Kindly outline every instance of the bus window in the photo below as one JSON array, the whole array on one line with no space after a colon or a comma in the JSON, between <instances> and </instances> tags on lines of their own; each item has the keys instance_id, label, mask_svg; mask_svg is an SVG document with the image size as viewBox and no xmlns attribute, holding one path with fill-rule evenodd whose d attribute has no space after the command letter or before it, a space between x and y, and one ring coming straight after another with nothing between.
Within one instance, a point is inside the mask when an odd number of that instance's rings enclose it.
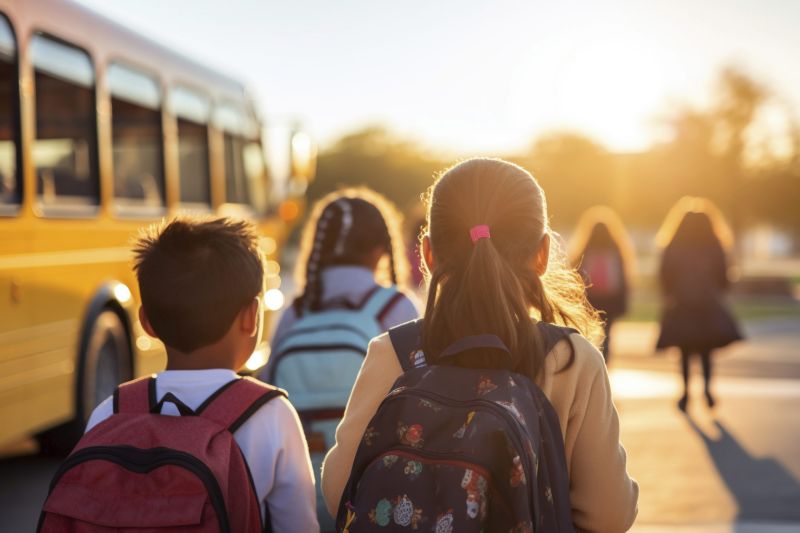
<instances>
[{"instance_id":1,"label":"bus window","mask_svg":"<svg viewBox=\"0 0 800 533\"><path fill-rule=\"evenodd\" d=\"M128 208L160 210L164 205L164 173L160 89L157 81L148 75L119 63L111 63L108 69L108 83L111 96L112 131L115 205L124 210Z\"/></svg>"},{"instance_id":2,"label":"bus window","mask_svg":"<svg viewBox=\"0 0 800 533\"><path fill-rule=\"evenodd\" d=\"M178 117L178 139L180 183L180 203L211 205L209 165L208 130L207 125L198 123Z\"/></svg>"},{"instance_id":3,"label":"bus window","mask_svg":"<svg viewBox=\"0 0 800 533\"><path fill-rule=\"evenodd\" d=\"M256 212L261 214L265 213L268 207L267 173L264 156L264 152L261 143L256 141L250 141L245 143L243 150L243 161L244 169L250 193L250 205L254 208Z\"/></svg>"},{"instance_id":4,"label":"bus window","mask_svg":"<svg viewBox=\"0 0 800 533\"><path fill-rule=\"evenodd\" d=\"M208 133L207 123L210 110L210 103L208 99L193 91L180 87L174 87L170 94L171 112L177 116L180 185L180 203L185 204L192 204L206 206L211 206Z\"/></svg>"},{"instance_id":5,"label":"bus window","mask_svg":"<svg viewBox=\"0 0 800 533\"><path fill-rule=\"evenodd\" d=\"M0 209L7 205L19 204L21 200L21 190L17 168L17 158L18 120L17 111L19 107L18 92L18 69L16 55L16 43L13 31L7 19L0 13Z\"/></svg>"},{"instance_id":6,"label":"bus window","mask_svg":"<svg viewBox=\"0 0 800 533\"><path fill-rule=\"evenodd\" d=\"M226 201L230 203L245 204L249 204L249 194L245 172L244 155L244 140L239 136L226 132L224 135L224 145L225 163Z\"/></svg>"},{"instance_id":7,"label":"bus window","mask_svg":"<svg viewBox=\"0 0 800 533\"><path fill-rule=\"evenodd\" d=\"M248 118L246 114L237 106L226 104L216 110L216 119L224 134L224 140L226 199L228 203L246 204L254 208L258 212L264 212L267 203L266 178L262 149L260 144L257 140L257 130L254 120Z\"/></svg>"},{"instance_id":8,"label":"bus window","mask_svg":"<svg viewBox=\"0 0 800 533\"><path fill-rule=\"evenodd\" d=\"M30 52L35 74L36 137L32 152L32 156L36 171L38 196L43 206L97 205L99 197L99 186L97 168L96 122L93 67L90 58L83 50L36 33L31 40Z\"/></svg>"}]
</instances>

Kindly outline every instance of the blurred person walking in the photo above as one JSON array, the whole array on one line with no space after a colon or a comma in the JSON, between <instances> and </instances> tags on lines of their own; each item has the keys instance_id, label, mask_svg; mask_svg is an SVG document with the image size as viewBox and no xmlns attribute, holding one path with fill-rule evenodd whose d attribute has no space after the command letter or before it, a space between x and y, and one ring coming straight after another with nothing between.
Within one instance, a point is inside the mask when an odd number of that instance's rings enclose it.
<instances>
[{"instance_id":1,"label":"blurred person walking","mask_svg":"<svg viewBox=\"0 0 800 533\"><path fill-rule=\"evenodd\" d=\"M717 207L707 199L684 197L672 208L657 236L657 243L663 247L659 278L664 300L664 307L657 350L674 346L680 349L684 392L677 405L684 412L687 406L690 359L694 354L698 354L702 364L706 402L710 408L716 404L710 388L712 373L712 352L742 338L738 324L722 298L729 285L727 253L732 243L732 233Z\"/></svg>"},{"instance_id":2,"label":"blurred person walking","mask_svg":"<svg viewBox=\"0 0 800 533\"><path fill-rule=\"evenodd\" d=\"M570 262L581 273L587 288L587 299L594 308L603 313L605 338L602 347L602 352L607 364L609 359L611 329L615 320L627 312L629 296L629 280L632 274L634 262L633 248L623 223L615 211L605 206L595 206L584 212L577 225L570 247Z\"/></svg>"}]
</instances>

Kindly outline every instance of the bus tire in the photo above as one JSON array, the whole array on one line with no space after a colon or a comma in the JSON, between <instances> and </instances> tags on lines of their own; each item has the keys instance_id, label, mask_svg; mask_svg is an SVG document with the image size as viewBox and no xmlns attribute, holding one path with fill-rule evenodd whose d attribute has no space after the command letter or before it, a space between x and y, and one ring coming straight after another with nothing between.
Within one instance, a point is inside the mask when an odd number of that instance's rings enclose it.
<instances>
[{"instance_id":1,"label":"bus tire","mask_svg":"<svg viewBox=\"0 0 800 533\"><path fill-rule=\"evenodd\" d=\"M81 344L82 348L77 367L76 396L76 415L73 420L44 432L38 436L41 453L45 455L63 455L68 454L80 438L91 413L98 404L113 393L118 384L132 378L132 366L131 347L128 333L120 313L106 306L96 316L89 327L85 331Z\"/></svg>"}]
</instances>

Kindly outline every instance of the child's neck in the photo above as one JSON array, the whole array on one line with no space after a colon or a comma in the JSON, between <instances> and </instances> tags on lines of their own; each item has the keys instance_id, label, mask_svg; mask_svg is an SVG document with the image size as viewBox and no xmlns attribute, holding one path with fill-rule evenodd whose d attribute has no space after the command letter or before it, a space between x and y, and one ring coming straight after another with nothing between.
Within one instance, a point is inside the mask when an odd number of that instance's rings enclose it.
<instances>
[{"instance_id":1,"label":"child's neck","mask_svg":"<svg viewBox=\"0 0 800 533\"><path fill-rule=\"evenodd\" d=\"M190 353L184 353L174 349L167 347L167 361L166 370L188 370L223 369L238 370L234 361L233 351L225 349L226 347L212 345L200 348Z\"/></svg>"}]
</instances>

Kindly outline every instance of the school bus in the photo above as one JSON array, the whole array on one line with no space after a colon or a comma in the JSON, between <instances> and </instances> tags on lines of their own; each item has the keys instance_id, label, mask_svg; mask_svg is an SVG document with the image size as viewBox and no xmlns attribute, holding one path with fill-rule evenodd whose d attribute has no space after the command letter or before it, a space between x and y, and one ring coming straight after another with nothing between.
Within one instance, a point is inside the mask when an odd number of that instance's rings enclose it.
<instances>
[{"instance_id":1,"label":"school bus","mask_svg":"<svg viewBox=\"0 0 800 533\"><path fill-rule=\"evenodd\" d=\"M262 124L242 84L173 52L77 4L62 0L0 0L0 445L34 434L51 450L69 449L93 408L122 381L164 368L164 347L146 335L137 320L138 295L131 267L130 241L140 227L176 213L204 213L248 217L259 224L262 247L268 258L268 307L280 307L278 267L275 258L286 232L287 220L295 217L302 206L300 195L313 170L312 152L301 134L293 138L293 179L279 187L268 178L261 141Z\"/></svg>"}]
</instances>

